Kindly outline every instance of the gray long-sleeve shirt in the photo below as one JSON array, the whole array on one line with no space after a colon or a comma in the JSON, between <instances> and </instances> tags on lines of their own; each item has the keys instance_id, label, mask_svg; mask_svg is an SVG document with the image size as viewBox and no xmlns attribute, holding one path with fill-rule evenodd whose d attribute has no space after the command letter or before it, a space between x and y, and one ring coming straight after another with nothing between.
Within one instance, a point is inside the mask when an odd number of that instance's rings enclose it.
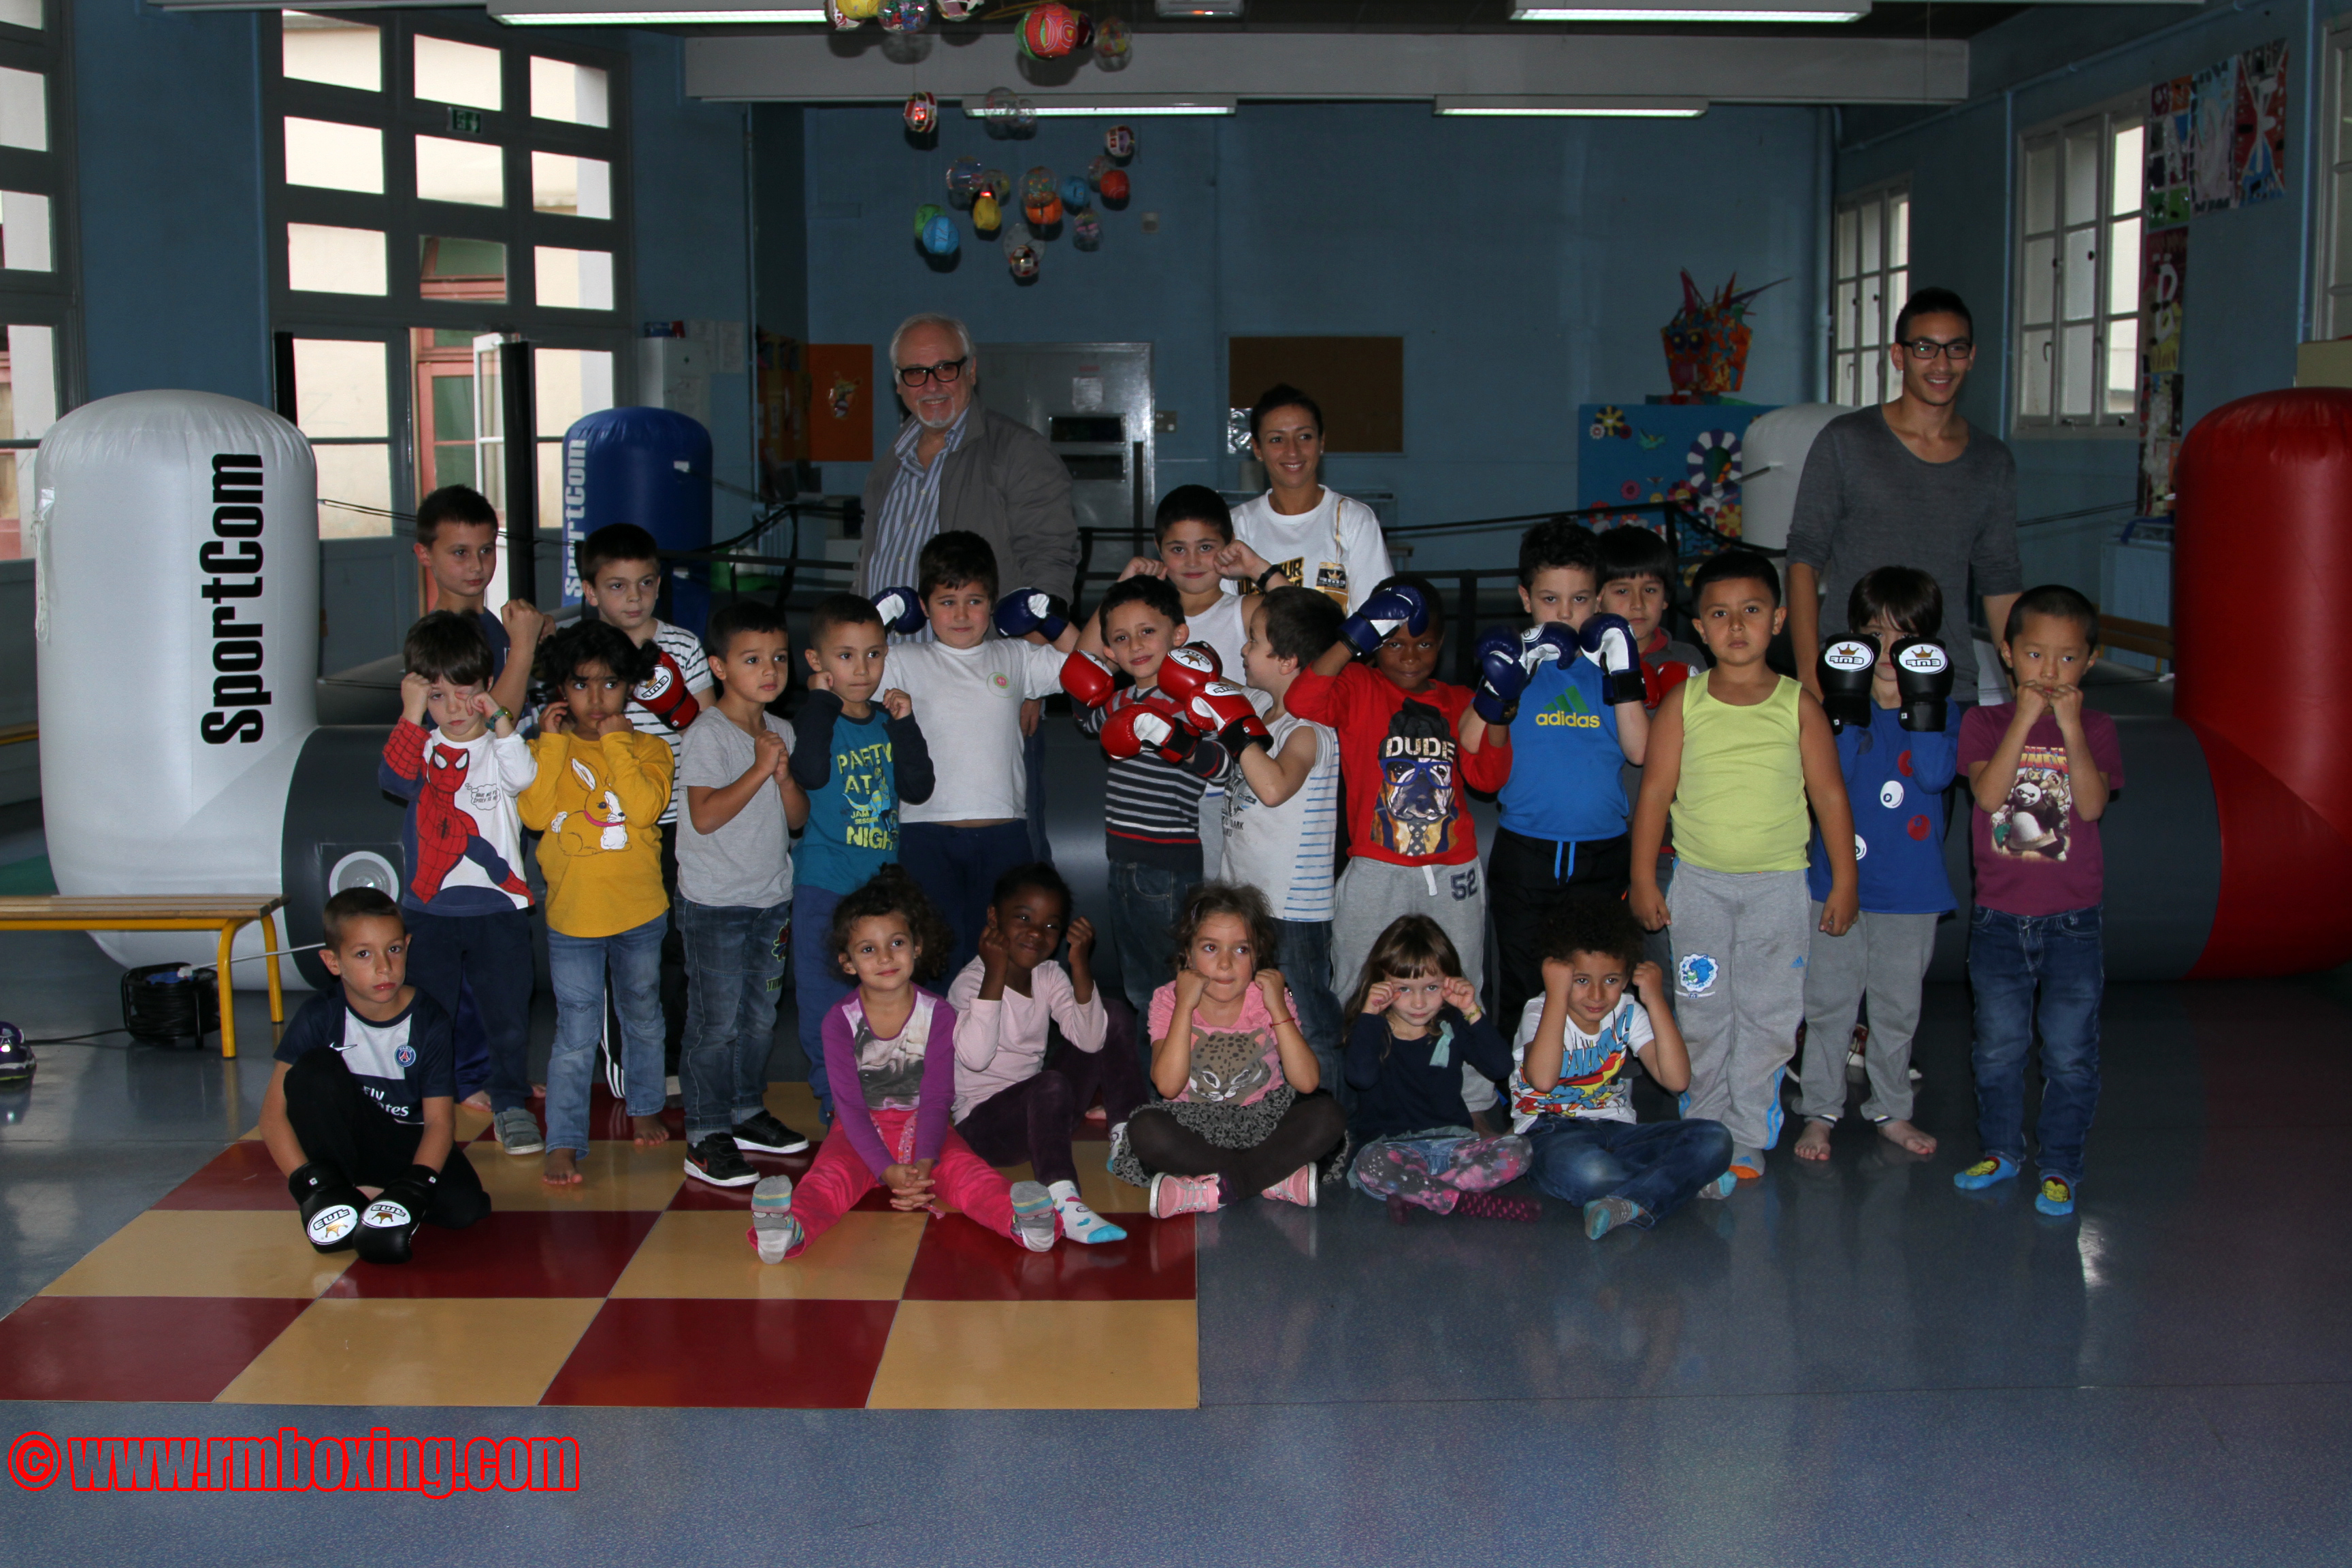
<instances>
[{"instance_id":1,"label":"gray long-sleeve shirt","mask_svg":"<svg viewBox=\"0 0 2352 1568\"><path fill-rule=\"evenodd\" d=\"M1953 659L1956 692L1972 699L1978 677L1969 623L1972 570L1975 595L2015 594L2024 587L2015 537L2016 480L2014 459L2002 441L1974 427L1960 457L1938 465L1917 458L1888 426L1881 408L1871 406L1840 417L1824 427L1811 450L1802 473L1789 538L1787 560L1812 567L1823 584L1823 636L1844 627L1848 597L1858 578L1883 565L1904 565L1928 572L1943 590L1945 620L1942 637Z\"/></svg>"}]
</instances>

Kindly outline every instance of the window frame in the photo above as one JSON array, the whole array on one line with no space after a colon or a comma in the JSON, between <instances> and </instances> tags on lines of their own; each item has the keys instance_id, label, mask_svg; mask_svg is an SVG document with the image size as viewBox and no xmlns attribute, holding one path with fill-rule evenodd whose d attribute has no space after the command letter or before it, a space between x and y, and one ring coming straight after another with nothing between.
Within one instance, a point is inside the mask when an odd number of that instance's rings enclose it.
<instances>
[{"instance_id":1,"label":"window frame","mask_svg":"<svg viewBox=\"0 0 2352 1568\"><path fill-rule=\"evenodd\" d=\"M2324 42L2321 113L2313 154L2320 166L2317 210L2313 226L2312 289L2309 340L2328 341L2352 335L2352 257L2338 256L2338 226L2351 216L2343 211L2352 188L2352 134L2347 132L2345 117L2352 109L2345 91L2344 75L2352 66L2352 17L2344 17L2330 28ZM2347 280L2340 286L2332 282L2338 264L2347 266Z\"/></svg>"},{"instance_id":2,"label":"window frame","mask_svg":"<svg viewBox=\"0 0 2352 1568\"><path fill-rule=\"evenodd\" d=\"M2137 441L2137 341L2140 324L2138 262L2132 279L2132 307L2119 310L2112 265L2119 225L2137 226L2137 254L2145 258L2147 239L2146 182L2147 91L2145 88L2042 121L2020 132L2011 149L2014 180L2007 374L2011 437ZM2091 328L2092 408L2087 415L2063 411L2069 368L2068 329L2086 325L2085 318L2068 318L2066 264L2071 257L2070 239L2086 229L2096 231L2094 247L2082 262L2093 269ZM2097 150L2092 214L2085 219L2067 208L2066 141L2095 124ZM2111 333L2118 323L2128 323L2136 345L2133 376L2126 389L2131 405L2119 413L2108 410ZM2030 158L2046 148L2053 156L2053 226L2032 228ZM2051 243L2050 308L2047 321L2027 321L2032 248L2042 240ZM2126 174L2136 199L2128 212L2116 212L2116 139L2136 126L2141 131L2141 153ZM2047 414L2029 413L2029 370L2046 363ZM2029 353L2029 333L2049 334L2046 362L2038 345Z\"/></svg>"},{"instance_id":3,"label":"window frame","mask_svg":"<svg viewBox=\"0 0 2352 1568\"><path fill-rule=\"evenodd\" d=\"M62 0L44 0L44 27L37 32L0 24L0 66L38 73L45 79L47 151L0 147L0 188L46 196L50 209L50 268L47 271L0 268L0 322L51 328L59 417L86 400L80 321L79 226L75 187L75 112L71 40L71 7ZM40 437L0 437L0 451L37 448Z\"/></svg>"},{"instance_id":4,"label":"window frame","mask_svg":"<svg viewBox=\"0 0 2352 1568\"><path fill-rule=\"evenodd\" d=\"M1911 176L1908 173L1840 195L1833 204L1831 237L1832 308L1830 362L1830 402L1864 407L1887 401L1891 384L1899 388L1899 377L1891 371L1888 355L1895 321L1904 304L1897 288L1907 297L1910 259ZM1861 265L1859 237L1862 211L1875 208L1880 225L1876 266L1866 268ZM1864 315L1875 311L1875 342L1859 316L1853 321L1854 341L1845 341L1849 323L1846 289L1850 283L1858 287L1854 308ZM1844 271L1841 229L1850 216L1857 225L1854 270ZM1862 399L1861 366L1874 358L1878 366L1875 397ZM1898 206L1901 210L1905 256L1899 265L1894 260L1891 243Z\"/></svg>"}]
</instances>

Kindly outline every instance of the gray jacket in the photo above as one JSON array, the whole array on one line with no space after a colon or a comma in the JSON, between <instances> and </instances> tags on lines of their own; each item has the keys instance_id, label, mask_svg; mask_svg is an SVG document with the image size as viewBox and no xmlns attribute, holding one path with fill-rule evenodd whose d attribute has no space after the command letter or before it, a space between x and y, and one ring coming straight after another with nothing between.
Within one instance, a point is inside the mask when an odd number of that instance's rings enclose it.
<instances>
[{"instance_id":1,"label":"gray jacket","mask_svg":"<svg viewBox=\"0 0 2352 1568\"><path fill-rule=\"evenodd\" d=\"M982 407L978 426L954 451L944 455L937 516L939 531L969 530L988 542L996 554L1001 593L1033 585L1068 599L1072 592L1079 551L1068 470L1044 437L1024 424ZM876 531L889 488L901 469L895 454L886 447L872 467L864 492L866 524L857 560L854 590L863 595L876 591L868 577Z\"/></svg>"}]
</instances>

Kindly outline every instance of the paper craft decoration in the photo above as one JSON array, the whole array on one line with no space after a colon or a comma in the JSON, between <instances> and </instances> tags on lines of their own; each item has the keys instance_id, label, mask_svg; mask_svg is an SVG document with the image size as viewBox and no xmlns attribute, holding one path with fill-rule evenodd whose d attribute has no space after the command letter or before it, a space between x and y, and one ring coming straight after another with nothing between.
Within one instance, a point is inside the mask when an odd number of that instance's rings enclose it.
<instances>
[{"instance_id":1,"label":"paper craft decoration","mask_svg":"<svg viewBox=\"0 0 2352 1568\"><path fill-rule=\"evenodd\" d=\"M1072 232L1074 247L1079 250L1091 252L1099 248L1102 232L1099 217L1090 210L1079 212L1073 220Z\"/></svg>"},{"instance_id":2,"label":"paper craft decoration","mask_svg":"<svg viewBox=\"0 0 2352 1568\"><path fill-rule=\"evenodd\" d=\"M918 237L921 236L931 220L942 215L942 209L935 204L925 204L919 206L915 214L914 231Z\"/></svg>"},{"instance_id":3,"label":"paper craft decoration","mask_svg":"<svg viewBox=\"0 0 2352 1568\"><path fill-rule=\"evenodd\" d=\"M1741 387L1751 333L1744 320L1753 298L1784 279L1742 292L1736 291L1736 273L1710 300L1703 299L1686 269L1681 275L1684 295L1684 307L1662 331L1675 399L1685 402L1701 395L1734 393Z\"/></svg>"},{"instance_id":4,"label":"paper craft decoration","mask_svg":"<svg viewBox=\"0 0 2352 1568\"><path fill-rule=\"evenodd\" d=\"M1033 8L1023 21L1019 36L1023 51L1033 58L1044 59L1062 58L1092 40L1092 23L1083 15L1055 0Z\"/></svg>"},{"instance_id":5,"label":"paper craft decoration","mask_svg":"<svg viewBox=\"0 0 2352 1568\"><path fill-rule=\"evenodd\" d=\"M929 0L886 0L878 16L884 30L894 35L904 35L919 32L927 27L930 20Z\"/></svg>"},{"instance_id":6,"label":"paper craft decoration","mask_svg":"<svg viewBox=\"0 0 2352 1568\"><path fill-rule=\"evenodd\" d=\"M825 0L824 9L827 19L835 29L846 30L857 27L866 18L875 14L871 7L862 16L852 15L842 0ZM856 4L859 0L849 0L849 4Z\"/></svg>"},{"instance_id":7,"label":"paper craft decoration","mask_svg":"<svg viewBox=\"0 0 2352 1568\"><path fill-rule=\"evenodd\" d=\"M1024 215L1031 226L1041 228L1058 223L1063 216L1063 208L1055 176L1050 169L1042 165L1032 168L1024 177L1022 197Z\"/></svg>"},{"instance_id":8,"label":"paper craft decoration","mask_svg":"<svg viewBox=\"0 0 2352 1568\"><path fill-rule=\"evenodd\" d=\"M2250 205L2284 195L2288 47L2283 39L2247 51L2239 58L2238 104L2232 145L2235 190L2233 205Z\"/></svg>"},{"instance_id":9,"label":"paper craft decoration","mask_svg":"<svg viewBox=\"0 0 2352 1568\"><path fill-rule=\"evenodd\" d=\"M983 233L998 230L1001 223L1001 211L999 199L984 189L975 195L971 210L975 231Z\"/></svg>"},{"instance_id":10,"label":"paper craft decoration","mask_svg":"<svg viewBox=\"0 0 2352 1568\"><path fill-rule=\"evenodd\" d=\"M2238 101L2236 57L2232 57L2196 73L2192 82L2192 116L2195 140L2192 151L2192 211L2198 214L2224 210L2233 205L2237 184L2232 163Z\"/></svg>"},{"instance_id":11,"label":"paper craft decoration","mask_svg":"<svg viewBox=\"0 0 2352 1568\"><path fill-rule=\"evenodd\" d=\"M1106 205L1117 206L1127 203L1130 193L1129 179L1125 171L1114 168L1105 172L1100 183L1099 192Z\"/></svg>"},{"instance_id":12,"label":"paper craft decoration","mask_svg":"<svg viewBox=\"0 0 2352 1568\"><path fill-rule=\"evenodd\" d=\"M919 90L908 97L903 108L903 118L908 131L917 135L927 135L937 130L939 121L939 104L935 95L926 90Z\"/></svg>"},{"instance_id":13,"label":"paper craft decoration","mask_svg":"<svg viewBox=\"0 0 2352 1568\"><path fill-rule=\"evenodd\" d=\"M1092 193L1087 180L1084 176L1073 175L1062 179L1059 188L1063 207L1072 213L1084 212L1091 204Z\"/></svg>"},{"instance_id":14,"label":"paper craft decoration","mask_svg":"<svg viewBox=\"0 0 2352 1568\"><path fill-rule=\"evenodd\" d=\"M1769 407L1739 404L1682 405L1650 404L1588 405L1580 408L1577 491L1580 507L1613 507L1668 502L1680 506L1720 533L1735 538L1741 536L1742 449L1748 425ZM1592 529L1631 524L1661 532L1682 556L1708 553L1717 547L1710 535L1696 530L1667 527L1660 511L1627 511L1585 519Z\"/></svg>"},{"instance_id":15,"label":"paper craft decoration","mask_svg":"<svg viewBox=\"0 0 2352 1568\"><path fill-rule=\"evenodd\" d=\"M1108 155L1115 161L1124 163L1134 155L1136 145L1135 134L1129 127L1121 124L1109 127L1105 133L1105 145Z\"/></svg>"},{"instance_id":16,"label":"paper craft decoration","mask_svg":"<svg viewBox=\"0 0 2352 1568\"><path fill-rule=\"evenodd\" d=\"M1133 36L1129 24L1117 17L1107 17L1096 26L1094 47L1097 68L1107 71L1115 71L1125 68L1131 59Z\"/></svg>"},{"instance_id":17,"label":"paper craft decoration","mask_svg":"<svg viewBox=\"0 0 2352 1568\"><path fill-rule=\"evenodd\" d=\"M969 209L981 186L984 173L979 160L963 156L953 161L947 171L945 178L951 205Z\"/></svg>"},{"instance_id":18,"label":"paper craft decoration","mask_svg":"<svg viewBox=\"0 0 2352 1568\"><path fill-rule=\"evenodd\" d=\"M985 0L936 0L939 15L944 22L961 22L967 18L983 4Z\"/></svg>"},{"instance_id":19,"label":"paper craft decoration","mask_svg":"<svg viewBox=\"0 0 2352 1568\"><path fill-rule=\"evenodd\" d=\"M1037 276L1040 268L1039 253L1026 226L1016 221L1005 226L1002 244L1009 269L1015 278L1024 279Z\"/></svg>"},{"instance_id":20,"label":"paper craft decoration","mask_svg":"<svg viewBox=\"0 0 2352 1568\"><path fill-rule=\"evenodd\" d=\"M933 207L931 216L919 230L920 242L926 252L932 256L943 258L955 255L960 249L960 235L951 218Z\"/></svg>"},{"instance_id":21,"label":"paper craft decoration","mask_svg":"<svg viewBox=\"0 0 2352 1568\"><path fill-rule=\"evenodd\" d=\"M2179 369L2188 228L2177 226L2149 234L2143 242L2140 301L2142 357L2137 399L2141 440L2137 510L2143 517L2170 513L2173 502L2173 464L2182 434L2183 384Z\"/></svg>"},{"instance_id":22,"label":"paper craft decoration","mask_svg":"<svg viewBox=\"0 0 2352 1568\"><path fill-rule=\"evenodd\" d=\"M1097 193L1101 188L1103 176L1115 166L1108 155L1097 155L1087 165L1087 177L1088 183Z\"/></svg>"},{"instance_id":23,"label":"paper craft decoration","mask_svg":"<svg viewBox=\"0 0 2352 1568\"><path fill-rule=\"evenodd\" d=\"M2147 158L2144 205L2150 230L2188 223L2192 212L2193 79L2185 76L2157 83L2151 89L2146 145Z\"/></svg>"},{"instance_id":24,"label":"paper craft decoration","mask_svg":"<svg viewBox=\"0 0 2352 1568\"><path fill-rule=\"evenodd\" d=\"M999 87L990 90L983 100L980 114L989 132L998 137L1025 134L1034 129L1035 119L1034 104L1031 100L1008 88Z\"/></svg>"}]
</instances>

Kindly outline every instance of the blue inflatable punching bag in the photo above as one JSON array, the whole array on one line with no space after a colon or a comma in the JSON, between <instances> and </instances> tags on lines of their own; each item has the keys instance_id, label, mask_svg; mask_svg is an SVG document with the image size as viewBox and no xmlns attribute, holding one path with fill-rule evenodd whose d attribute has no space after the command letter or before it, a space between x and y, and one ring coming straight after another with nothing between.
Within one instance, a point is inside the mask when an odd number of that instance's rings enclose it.
<instances>
[{"instance_id":1,"label":"blue inflatable punching bag","mask_svg":"<svg viewBox=\"0 0 2352 1568\"><path fill-rule=\"evenodd\" d=\"M655 407L628 405L590 414L570 426L563 442L564 604L582 602L575 547L580 539L606 525L626 521L646 529L664 550L698 550L712 543L712 439L703 425L683 414ZM699 636L709 611L708 574L672 563L670 620Z\"/></svg>"}]
</instances>

